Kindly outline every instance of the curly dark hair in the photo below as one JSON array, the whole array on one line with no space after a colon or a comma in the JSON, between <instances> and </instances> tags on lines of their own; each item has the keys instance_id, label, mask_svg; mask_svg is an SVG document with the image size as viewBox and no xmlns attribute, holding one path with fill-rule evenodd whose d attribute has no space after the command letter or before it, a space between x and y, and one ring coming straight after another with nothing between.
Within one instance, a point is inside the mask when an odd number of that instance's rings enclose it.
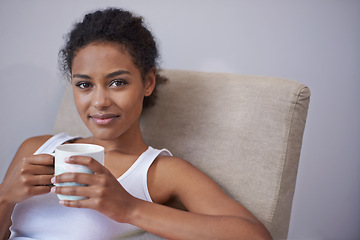
<instances>
[{"instance_id":1,"label":"curly dark hair","mask_svg":"<svg viewBox=\"0 0 360 240\"><path fill-rule=\"evenodd\" d=\"M124 46L131 56L134 63L140 71L143 81L148 72L153 68L158 69L158 64L159 54L156 41L151 33L146 27L142 17L136 16L130 12L125 10L113 8L109 8L104 10L98 10L94 12L86 14L81 22L75 24L73 28L67 36L66 43L59 53L59 63L61 71L66 75L71 75L72 69L72 64L74 57L79 50L89 44L95 42L114 42ZM153 94L144 98L143 109L155 105L156 93L156 87L155 88ZM156 86L162 83L168 79L156 73Z\"/></svg>"}]
</instances>

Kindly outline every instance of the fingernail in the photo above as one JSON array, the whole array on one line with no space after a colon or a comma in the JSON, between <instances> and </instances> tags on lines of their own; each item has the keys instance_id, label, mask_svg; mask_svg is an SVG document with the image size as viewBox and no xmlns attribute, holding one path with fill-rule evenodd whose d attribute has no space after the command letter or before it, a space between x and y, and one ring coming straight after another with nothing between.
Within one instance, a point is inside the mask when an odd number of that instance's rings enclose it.
<instances>
[{"instance_id":1,"label":"fingernail","mask_svg":"<svg viewBox=\"0 0 360 240\"><path fill-rule=\"evenodd\" d=\"M54 193L56 192L56 187L55 186L51 188L51 192Z\"/></svg>"},{"instance_id":2,"label":"fingernail","mask_svg":"<svg viewBox=\"0 0 360 240\"><path fill-rule=\"evenodd\" d=\"M67 157L65 158L64 159L65 162L70 162L70 157Z\"/></svg>"},{"instance_id":3,"label":"fingernail","mask_svg":"<svg viewBox=\"0 0 360 240\"><path fill-rule=\"evenodd\" d=\"M55 182L55 176L51 178L51 183L54 184L55 184L56 180Z\"/></svg>"}]
</instances>

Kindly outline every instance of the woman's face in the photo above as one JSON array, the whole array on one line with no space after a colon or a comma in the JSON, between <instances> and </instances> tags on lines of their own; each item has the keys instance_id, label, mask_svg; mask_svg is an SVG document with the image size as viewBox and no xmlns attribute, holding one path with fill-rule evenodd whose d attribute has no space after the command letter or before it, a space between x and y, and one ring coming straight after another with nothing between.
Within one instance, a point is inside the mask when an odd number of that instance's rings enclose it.
<instances>
[{"instance_id":1,"label":"woman's face","mask_svg":"<svg viewBox=\"0 0 360 240\"><path fill-rule=\"evenodd\" d=\"M139 70L133 62L131 57L125 48L115 43L91 43L78 51L73 60L72 67L72 82L74 98L80 116L85 124L95 137L104 140L114 139L125 134L131 134L138 130L139 126L139 119L142 111L143 97L151 95L154 88L155 82L155 72L151 71L143 81Z\"/></svg>"}]
</instances>

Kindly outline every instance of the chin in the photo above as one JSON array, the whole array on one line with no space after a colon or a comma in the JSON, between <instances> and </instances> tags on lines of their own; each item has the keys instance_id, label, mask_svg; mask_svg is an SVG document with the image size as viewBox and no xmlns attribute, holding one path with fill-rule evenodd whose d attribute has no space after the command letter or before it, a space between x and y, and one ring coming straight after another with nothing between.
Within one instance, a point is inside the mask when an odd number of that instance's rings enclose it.
<instances>
[{"instance_id":1,"label":"chin","mask_svg":"<svg viewBox=\"0 0 360 240\"><path fill-rule=\"evenodd\" d=\"M89 129L93 136L98 139L104 141L116 139L119 136L117 136L115 131L108 129Z\"/></svg>"}]
</instances>

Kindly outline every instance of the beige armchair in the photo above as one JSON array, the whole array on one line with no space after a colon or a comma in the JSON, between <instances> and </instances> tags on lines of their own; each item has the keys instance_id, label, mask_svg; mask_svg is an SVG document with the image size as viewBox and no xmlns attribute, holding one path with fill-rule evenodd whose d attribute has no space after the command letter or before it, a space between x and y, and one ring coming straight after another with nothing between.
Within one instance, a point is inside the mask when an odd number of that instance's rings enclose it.
<instances>
[{"instance_id":1,"label":"beige armchair","mask_svg":"<svg viewBox=\"0 0 360 240\"><path fill-rule=\"evenodd\" d=\"M252 213L264 223L271 233L274 239L286 239L287 237L300 153L310 97L310 91L305 85L291 80L271 77L238 75L234 74L197 72L176 70L164 70L162 73L169 78L168 82L159 88L159 100L156 106L144 112L141 123L144 136L149 145L158 148L166 147L175 155L187 160L214 179L228 194L248 208ZM73 105L70 87L67 87L55 126L54 132L67 132L71 134L85 136L89 134L79 118ZM158 239L149 234L147 239Z\"/></svg>"}]
</instances>

